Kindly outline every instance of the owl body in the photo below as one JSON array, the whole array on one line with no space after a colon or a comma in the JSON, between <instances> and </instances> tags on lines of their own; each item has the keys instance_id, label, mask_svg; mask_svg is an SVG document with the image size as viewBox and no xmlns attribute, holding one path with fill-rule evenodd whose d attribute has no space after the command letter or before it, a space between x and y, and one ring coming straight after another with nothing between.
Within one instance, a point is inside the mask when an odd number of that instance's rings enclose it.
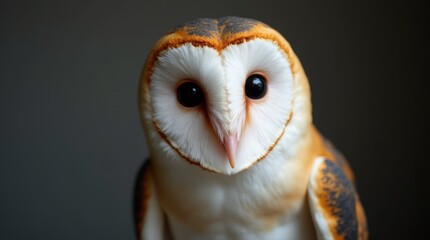
<instances>
[{"instance_id":1,"label":"owl body","mask_svg":"<svg viewBox=\"0 0 430 240\"><path fill-rule=\"evenodd\" d=\"M171 31L158 42L147 60L140 83L140 105L143 123L150 148L150 158L143 168L136 186L136 227L138 238L143 239L367 239L367 234L364 213L352 183L352 173L344 159L328 142L324 140L312 124L310 93L308 81L299 61L286 40L276 31L264 24L255 20L232 17L217 19L199 19L180 26Z\"/></svg>"},{"instance_id":2,"label":"owl body","mask_svg":"<svg viewBox=\"0 0 430 240\"><path fill-rule=\"evenodd\" d=\"M307 189L306 184L297 184L296 181L307 182L309 172L301 165L294 162L304 160L305 156L297 156L289 161L277 161L278 157L274 154L274 165L266 165L256 166L243 173L226 176L204 171L199 168L189 168L188 163L177 162L172 170L167 170L172 166L154 167L154 177L158 200L164 207L166 211L166 219L169 223L171 234L177 239L282 239L286 236L290 239L315 239L315 231L312 226L312 222L305 195ZM298 151L305 147L305 141L296 146ZM257 173L259 178L254 177Z\"/></svg>"}]
</instances>

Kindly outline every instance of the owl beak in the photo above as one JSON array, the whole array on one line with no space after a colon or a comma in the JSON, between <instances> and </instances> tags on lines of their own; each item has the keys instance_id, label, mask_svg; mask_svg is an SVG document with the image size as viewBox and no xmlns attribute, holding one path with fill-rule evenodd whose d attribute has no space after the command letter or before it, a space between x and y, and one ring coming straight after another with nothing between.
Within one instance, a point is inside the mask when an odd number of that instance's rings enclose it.
<instances>
[{"instance_id":1,"label":"owl beak","mask_svg":"<svg viewBox=\"0 0 430 240\"><path fill-rule=\"evenodd\" d=\"M235 162L234 160L236 156L237 146L237 135L235 134L231 135L226 135L223 140L223 143L228 157L231 168L234 168L235 164Z\"/></svg>"}]
</instances>

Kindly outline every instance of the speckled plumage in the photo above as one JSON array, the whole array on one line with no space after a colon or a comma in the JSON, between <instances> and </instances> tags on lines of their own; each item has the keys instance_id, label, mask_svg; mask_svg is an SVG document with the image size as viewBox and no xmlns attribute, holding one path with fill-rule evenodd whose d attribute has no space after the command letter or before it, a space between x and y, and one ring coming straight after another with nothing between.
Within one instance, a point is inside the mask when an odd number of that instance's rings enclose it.
<instances>
[{"instance_id":1,"label":"speckled plumage","mask_svg":"<svg viewBox=\"0 0 430 240\"><path fill-rule=\"evenodd\" d=\"M181 25L175 28L172 32L182 31L186 31L188 35L192 35L205 37L212 38L217 37L220 39L222 39L224 35L235 34L251 30L254 26L262 23L253 19L242 18L236 17L223 17L218 19L202 18L191 21Z\"/></svg>"},{"instance_id":2,"label":"speckled plumage","mask_svg":"<svg viewBox=\"0 0 430 240\"><path fill-rule=\"evenodd\" d=\"M135 217L138 239L367 239L367 230L365 216L353 183L353 174L346 161L340 153L318 133L312 123L310 96L308 81L299 60L286 40L275 30L257 20L235 17L225 17L217 19L198 19L178 26L161 38L150 54L144 68L140 83L139 100L143 123L150 148L151 157L142 169L136 185ZM177 86L185 81L191 81L201 86L206 100L195 108L185 108L178 103L175 97ZM269 90L264 98L256 100L247 98L243 92L244 79L255 73L266 76ZM232 157L224 142L225 136L236 136L237 151Z\"/></svg>"}]
</instances>

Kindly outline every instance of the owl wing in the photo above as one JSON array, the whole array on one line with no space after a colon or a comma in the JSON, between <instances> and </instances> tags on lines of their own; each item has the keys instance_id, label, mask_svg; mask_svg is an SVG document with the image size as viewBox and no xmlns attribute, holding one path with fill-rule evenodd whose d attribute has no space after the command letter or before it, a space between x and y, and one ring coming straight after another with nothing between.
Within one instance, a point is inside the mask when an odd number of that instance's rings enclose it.
<instances>
[{"instance_id":1,"label":"owl wing","mask_svg":"<svg viewBox=\"0 0 430 240\"><path fill-rule=\"evenodd\" d=\"M147 160L142 167L138 175L135 185L134 208L135 227L137 239L141 240L144 239L165 239L165 221L163 212L159 205L157 197L155 191L155 187L153 182L153 178L151 173L150 162L151 161Z\"/></svg>"},{"instance_id":2,"label":"owl wing","mask_svg":"<svg viewBox=\"0 0 430 240\"><path fill-rule=\"evenodd\" d=\"M309 202L312 218L313 218L319 240L332 240L336 239L353 240L366 240L368 236L365 214L354 186L352 172L346 162L342 159L336 159L336 161L329 160L323 157L318 157L314 163L310 178L308 189Z\"/></svg>"}]
</instances>

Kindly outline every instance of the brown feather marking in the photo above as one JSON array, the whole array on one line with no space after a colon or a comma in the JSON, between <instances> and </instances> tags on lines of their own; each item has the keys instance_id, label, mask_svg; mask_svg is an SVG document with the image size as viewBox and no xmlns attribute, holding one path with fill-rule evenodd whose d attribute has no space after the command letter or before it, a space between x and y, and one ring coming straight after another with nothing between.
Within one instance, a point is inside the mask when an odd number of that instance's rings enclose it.
<instances>
[{"instance_id":1,"label":"brown feather marking","mask_svg":"<svg viewBox=\"0 0 430 240\"><path fill-rule=\"evenodd\" d=\"M367 240L368 238L368 228L365 213L360 201L358 198L358 194L357 196L356 203L356 211L358 222L358 240Z\"/></svg>"},{"instance_id":2,"label":"brown feather marking","mask_svg":"<svg viewBox=\"0 0 430 240\"><path fill-rule=\"evenodd\" d=\"M134 210L135 218L135 225L136 235L138 239L141 239L141 234L147 211L149 198L150 198L152 189L151 190L152 179L150 171L150 163L149 159L147 159L140 170L138 174L135 186Z\"/></svg>"},{"instance_id":3,"label":"brown feather marking","mask_svg":"<svg viewBox=\"0 0 430 240\"><path fill-rule=\"evenodd\" d=\"M331 155L332 156L327 158L329 159L333 159L343 170L345 174L348 178L350 180L353 182L355 181L355 177L353 172L348 162L343 154L338 150L336 148L329 140L325 139L323 143L325 148Z\"/></svg>"},{"instance_id":4,"label":"brown feather marking","mask_svg":"<svg viewBox=\"0 0 430 240\"><path fill-rule=\"evenodd\" d=\"M319 145L318 156L322 156L326 158L326 160L336 164L344 176L346 181L350 181L350 187L354 197L355 202L353 210L356 216L357 230L358 240L364 240L368 239L368 232L365 213L353 184L355 179L353 172L344 156L334 146L331 142L323 138L315 127L313 125L312 130L316 138L317 145ZM331 211L333 210L333 206L329 206L329 200L326 195L331 191L332 195L334 192L336 197L337 196L346 190L341 188L334 188L332 184L326 181L317 181L316 193L319 197L322 204L323 214L329 225L336 239L344 239L344 236L337 233L335 229L339 222L339 216L334 215ZM323 172L325 163L320 165L319 167L317 179L329 179L333 180L333 178L327 178L327 174ZM340 209L337 209L338 212Z\"/></svg>"},{"instance_id":5,"label":"brown feather marking","mask_svg":"<svg viewBox=\"0 0 430 240\"><path fill-rule=\"evenodd\" d=\"M336 162L325 159L318 167L318 172L315 177L316 181L315 194L317 195L322 213L326 221L334 239L360 239L359 236L360 225L363 226L363 224L359 221L365 219L357 214L357 210L362 211L356 208L360 202L352 182L345 174L340 166Z\"/></svg>"}]
</instances>

